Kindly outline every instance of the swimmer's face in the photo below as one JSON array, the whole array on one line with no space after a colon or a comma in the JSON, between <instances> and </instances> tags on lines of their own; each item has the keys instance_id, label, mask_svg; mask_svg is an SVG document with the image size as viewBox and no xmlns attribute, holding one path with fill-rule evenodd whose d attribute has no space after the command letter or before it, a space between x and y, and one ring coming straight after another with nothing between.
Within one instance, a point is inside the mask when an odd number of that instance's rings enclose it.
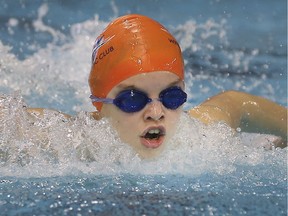
<instances>
[{"instance_id":1,"label":"swimmer's face","mask_svg":"<svg viewBox=\"0 0 288 216\"><path fill-rule=\"evenodd\" d=\"M160 154L163 150L167 142L174 133L182 110L182 105L175 110L167 109L160 101L154 100L152 102L147 104L143 109L137 112L130 113L122 112L119 108L112 104L103 104L101 112L101 116L109 119L112 125L117 131L122 141L132 146L142 158L147 158L154 157ZM123 81L112 89L107 96L107 98L115 98L121 91L128 89L135 89L146 93L149 98L154 99L159 98L160 92L172 86L177 86L183 89L184 85L183 81L176 75L170 72L160 71L161 72L145 73L133 76Z\"/></svg>"}]
</instances>

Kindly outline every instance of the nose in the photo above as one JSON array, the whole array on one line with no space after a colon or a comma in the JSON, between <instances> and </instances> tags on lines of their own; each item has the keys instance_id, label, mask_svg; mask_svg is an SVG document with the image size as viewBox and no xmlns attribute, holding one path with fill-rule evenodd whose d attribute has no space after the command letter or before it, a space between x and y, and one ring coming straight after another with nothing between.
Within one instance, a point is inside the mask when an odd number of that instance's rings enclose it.
<instances>
[{"instance_id":1,"label":"nose","mask_svg":"<svg viewBox=\"0 0 288 216\"><path fill-rule=\"evenodd\" d=\"M145 111L144 115L144 119L149 121L150 120L159 121L164 119L165 117L162 103L160 101L154 100L152 102L147 105L148 106Z\"/></svg>"}]
</instances>

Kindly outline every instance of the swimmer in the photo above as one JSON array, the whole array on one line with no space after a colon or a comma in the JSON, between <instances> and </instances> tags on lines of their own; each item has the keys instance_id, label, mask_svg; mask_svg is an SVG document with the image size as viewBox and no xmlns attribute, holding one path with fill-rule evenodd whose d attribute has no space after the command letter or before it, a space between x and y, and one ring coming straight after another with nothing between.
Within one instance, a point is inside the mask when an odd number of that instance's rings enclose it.
<instances>
[{"instance_id":1,"label":"swimmer","mask_svg":"<svg viewBox=\"0 0 288 216\"><path fill-rule=\"evenodd\" d=\"M132 14L120 17L110 23L100 36L98 36L93 47L92 56L92 64L89 79L91 94L90 99L97 110L90 115L96 119L107 118L118 133L121 140L132 146L139 155L145 158L155 157L163 151L167 142L173 135L182 112L182 108L187 99L184 82L184 66L182 54L178 43L174 37L169 33L167 29L157 22L143 15ZM212 124L222 121L234 129L240 128L244 131L271 134L281 137L281 141L277 145L281 147L287 147L287 109L267 99L238 91L226 91L210 98L194 108L186 112L193 118L197 118L206 124ZM42 113L44 109L36 109L30 108L26 110L30 113Z\"/></svg>"}]
</instances>

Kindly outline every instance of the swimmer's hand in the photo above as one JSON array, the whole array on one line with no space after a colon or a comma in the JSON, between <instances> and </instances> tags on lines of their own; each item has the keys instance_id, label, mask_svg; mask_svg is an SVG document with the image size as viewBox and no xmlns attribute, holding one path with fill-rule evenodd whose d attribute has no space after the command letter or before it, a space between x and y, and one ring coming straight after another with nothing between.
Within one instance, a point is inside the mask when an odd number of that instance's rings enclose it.
<instances>
[{"instance_id":1,"label":"swimmer's hand","mask_svg":"<svg viewBox=\"0 0 288 216\"><path fill-rule=\"evenodd\" d=\"M281 143L279 140L275 143L276 147L287 147L287 108L261 97L237 91L226 91L210 98L198 106L190 110L189 114L194 117L200 119L203 123L209 124L214 122L223 121L236 130L240 127L241 131L248 132L272 134L281 137Z\"/></svg>"}]
</instances>

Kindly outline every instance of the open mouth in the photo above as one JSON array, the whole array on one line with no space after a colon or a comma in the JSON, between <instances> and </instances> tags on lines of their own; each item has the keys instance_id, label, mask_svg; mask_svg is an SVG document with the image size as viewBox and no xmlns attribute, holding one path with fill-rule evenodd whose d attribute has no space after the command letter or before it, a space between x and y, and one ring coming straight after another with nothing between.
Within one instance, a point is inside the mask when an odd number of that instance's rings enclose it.
<instances>
[{"instance_id":1,"label":"open mouth","mask_svg":"<svg viewBox=\"0 0 288 216\"><path fill-rule=\"evenodd\" d=\"M165 134L165 129L162 127L154 127L146 130L141 137L141 141L143 145L149 148L156 148L160 146L163 142Z\"/></svg>"},{"instance_id":2,"label":"open mouth","mask_svg":"<svg viewBox=\"0 0 288 216\"><path fill-rule=\"evenodd\" d=\"M152 129L148 131L147 132L144 136L145 139L150 139L150 140L154 139L158 139L165 134L162 133L164 132L159 129Z\"/></svg>"}]
</instances>

